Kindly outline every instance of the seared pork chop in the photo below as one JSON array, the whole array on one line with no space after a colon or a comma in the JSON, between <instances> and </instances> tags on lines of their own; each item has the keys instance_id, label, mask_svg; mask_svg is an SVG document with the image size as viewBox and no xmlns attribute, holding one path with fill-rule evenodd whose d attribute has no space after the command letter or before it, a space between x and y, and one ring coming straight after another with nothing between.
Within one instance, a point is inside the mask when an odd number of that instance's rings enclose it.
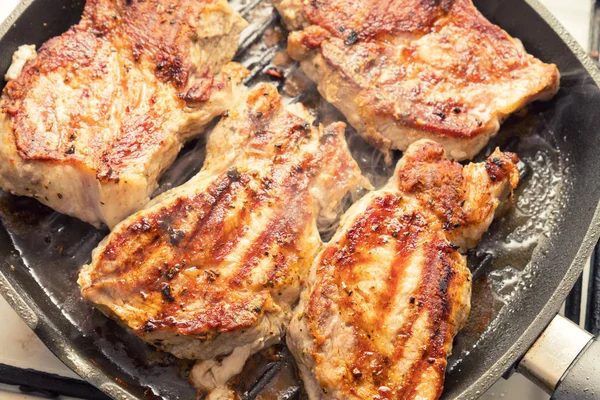
<instances>
[{"instance_id":1,"label":"seared pork chop","mask_svg":"<svg viewBox=\"0 0 600 400\"><path fill-rule=\"evenodd\" d=\"M484 18L475 8L470 0L363 0L349 2L345 0L276 0L275 4L290 27L304 30L291 33L289 37L289 51L309 77L317 83L321 95L344 114L352 126L372 144L388 154L389 149L405 150L410 143L422 138L429 138L443 144L450 158L460 160L473 158L498 130L501 123L507 116L534 100L550 99L559 88L559 74L556 66L544 63L527 53L520 42Z\"/></svg>"},{"instance_id":2,"label":"seared pork chop","mask_svg":"<svg viewBox=\"0 0 600 400\"><path fill-rule=\"evenodd\" d=\"M389 183L382 189L369 194L353 205L341 219L341 226L330 242L314 261L299 305L295 310L287 335L287 344L296 359L310 399L437 399L442 392L445 369L453 338L466 321L470 309L471 277L465 258L458 250L474 246L489 226L499 206L508 200L518 181L515 155L496 151L483 163L462 166L448 160L441 145L422 139L409 146Z\"/></svg>"},{"instance_id":3,"label":"seared pork chop","mask_svg":"<svg viewBox=\"0 0 600 400\"><path fill-rule=\"evenodd\" d=\"M202 390L214 391L214 398L228 394L225 385L230 378L241 371L245 361L251 354L279 341L291 317L291 308L296 304L309 267L321 244L316 222L318 215L329 219L344 195L364 181L359 169L349 152L344 137L345 124L335 123L325 128L312 126L313 119L302 105L284 106L275 88L267 84L260 84L232 108L212 132L207 145L207 157L203 169L186 184L157 197L147 207L121 222L93 253L92 263L83 267L79 279L83 296L136 332L141 338L181 358L202 360L193 368L192 379Z\"/></svg>"},{"instance_id":4,"label":"seared pork chop","mask_svg":"<svg viewBox=\"0 0 600 400\"><path fill-rule=\"evenodd\" d=\"M49 40L19 74L20 61L7 73L8 82L1 98L0 130L0 187L13 194L31 196L60 212L74 216L95 225L105 223L111 227L145 204L156 187L159 176L174 160L183 143L201 132L203 127L227 108L234 99L234 89L244 70L238 64L229 64L221 74L222 67L231 60L237 48L239 33L247 23L223 0L88 0L81 22L60 36ZM20 55L29 47L22 47Z\"/></svg>"}]
</instances>

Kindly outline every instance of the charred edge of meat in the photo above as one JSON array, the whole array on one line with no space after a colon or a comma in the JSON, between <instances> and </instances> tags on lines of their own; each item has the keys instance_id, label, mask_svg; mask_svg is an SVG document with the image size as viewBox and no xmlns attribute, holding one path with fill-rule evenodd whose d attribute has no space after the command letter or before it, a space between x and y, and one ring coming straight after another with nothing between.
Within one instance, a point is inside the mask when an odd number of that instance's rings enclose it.
<instances>
[{"instance_id":1,"label":"charred edge of meat","mask_svg":"<svg viewBox=\"0 0 600 400\"><path fill-rule=\"evenodd\" d=\"M485 168L490 178L493 182L504 179L508 172L505 166L507 158L517 164L518 160L517 154L511 153L503 153L505 156L505 158L495 157L490 157L486 160L485 164Z\"/></svg>"}]
</instances>

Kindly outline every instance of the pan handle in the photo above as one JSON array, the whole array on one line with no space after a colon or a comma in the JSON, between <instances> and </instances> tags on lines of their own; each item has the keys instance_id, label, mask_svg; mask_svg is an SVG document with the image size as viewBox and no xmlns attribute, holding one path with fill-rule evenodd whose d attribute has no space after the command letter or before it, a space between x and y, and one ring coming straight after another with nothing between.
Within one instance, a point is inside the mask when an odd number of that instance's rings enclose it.
<instances>
[{"instance_id":1,"label":"pan handle","mask_svg":"<svg viewBox=\"0 0 600 400\"><path fill-rule=\"evenodd\" d=\"M596 400L600 399L600 342L590 334L562 316L557 315L542 334L528 351L517 366L517 370L551 394L553 400Z\"/></svg>"}]
</instances>

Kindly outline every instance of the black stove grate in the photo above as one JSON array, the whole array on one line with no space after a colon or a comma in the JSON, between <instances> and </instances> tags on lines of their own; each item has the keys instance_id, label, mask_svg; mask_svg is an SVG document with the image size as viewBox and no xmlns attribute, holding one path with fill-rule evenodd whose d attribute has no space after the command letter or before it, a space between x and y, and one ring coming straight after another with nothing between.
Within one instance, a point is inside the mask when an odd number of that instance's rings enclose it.
<instances>
[{"instance_id":1,"label":"black stove grate","mask_svg":"<svg viewBox=\"0 0 600 400\"><path fill-rule=\"evenodd\" d=\"M600 62L600 0L595 0L593 6L592 10L592 14L590 26L589 42L590 46L590 55L596 62Z\"/></svg>"},{"instance_id":2,"label":"black stove grate","mask_svg":"<svg viewBox=\"0 0 600 400\"><path fill-rule=\"evenodd\" d=\"M0 364L0 383L17 386L23 393L34 394L38 397L47 398L57 398L60 396L66 396L89 400L110 400L109 397L93 386L81 380L61 376L29 369L24 369L2 364Z\"/></svg>"},{"instance_id":3,"label":"black stove grate","mask_svg":"<svg viewBox=\"0 0 600 400\"><path fill-rule=\"evenodd\" d=\"M587 302L587 310L585 321L585 329L587 330L596 336L600 333L600 243L595 247L591 262L590 275L589 280Z\"/></svg>"},{"instance_id":4,"label":"black stove grate","mask_svg":"<svg viewBox=\"0 0 600 400\"><path fill-rule=\"evenodd\" d=\"M595 247L590 260L589 278L587 288L587 296L583 300L583 276L580 276L565 302L565 316L576 324L580 324L581 318L581 310L585 304L585 316L583 321L583 327L595 336L600 335L600 241Z\"/></svg>"}]
</instances>

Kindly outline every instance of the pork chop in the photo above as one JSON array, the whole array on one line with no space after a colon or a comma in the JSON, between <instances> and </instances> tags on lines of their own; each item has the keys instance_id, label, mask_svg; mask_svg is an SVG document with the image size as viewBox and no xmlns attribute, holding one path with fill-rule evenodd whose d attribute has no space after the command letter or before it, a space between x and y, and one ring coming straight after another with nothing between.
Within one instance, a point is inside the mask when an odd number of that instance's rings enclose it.
<instances>
[{"instance_id":1,"label":"pork chop","mask_svg":"<svg viewBox=\"0 0 600 400\"><path fill-rule=\"evenodd\" d=\"M93 253L92 263L84 266L79 277L82 295L110 316L114 317L151 344L180 358L201 360L192 370L192 379L199 388L212 392L213 399L229 395L225 385L230 378L241 371L245 361L251 354L279 341L291 317L291 308L296 304L309 267L321 245L316 217L331 218L342 197L360 183L367 186L345 143L343 123L335 123L325 128L312 126L314 119L301 104L285 107L275 87L261 83L231 108L209 137L204 168L186 184L157 197L145 208L121 222Z\"/></svg>"},{"instance_id":2,"label":"pork chop","mask_svg":"<svg viewBox=\"0 0 600 400\"><path fill-rule=\"evenodd\" d=\"M445 369L453 338L466 321L470 309L471 275L459 250L473 247L489 226L500 205L507 204L518 181L517 156L496 150L484 163L463 166L448 160L441 145L427 140L422 140L410 145L388 184L380 190L372 192L354 204L342 218L340 228L311 266L307 284L288 330L287 343L297 361L304 384L310 399L437 399L442 393Z\"/></svg>"},{"instance_id":3,"label":"pork chop","mask_svg":"<svg viewBox=\"0 0 600 400\"><path fill-rule=\"evenodd\" d=\"M547 100L554 96L559 86L559 74L556 66L544 63L527 53L520 42L490 22L477 11L470 0L363 0L349 2L345 0L276 0L275 4L291 29L304 29L289 34L289 54L300 63L305 73L317 83L320 94L344 114L352 126L372 144L389 155L389 149L404 150L417 139L428 138L443 144L450 158L457 160L470 159L498 132L501 122L510 114L535 100Z\"/></svg>"},{"instance_id":4,"label":"pork chop","mask_svg":"<svg viewBox=\"0 0 600 400\"><path fill-rule=\"evenodd\" d=\"M185 141L201 133L203 127L227 108L234 98L236 83L242 79L244 69L236 64L225 66L236 52L239 34L247 23L223 0L88 0L81 21L65 33L46 42L35 56L30 47L21 48L10 71L0 104L0 187L13 194L31 196L60 212L76 217L97 226L105 222L110 228L145 204L156 187L159 176L173 161ZM26 58L33 58L23 66Z\"/></svg>"}]
</instances>

